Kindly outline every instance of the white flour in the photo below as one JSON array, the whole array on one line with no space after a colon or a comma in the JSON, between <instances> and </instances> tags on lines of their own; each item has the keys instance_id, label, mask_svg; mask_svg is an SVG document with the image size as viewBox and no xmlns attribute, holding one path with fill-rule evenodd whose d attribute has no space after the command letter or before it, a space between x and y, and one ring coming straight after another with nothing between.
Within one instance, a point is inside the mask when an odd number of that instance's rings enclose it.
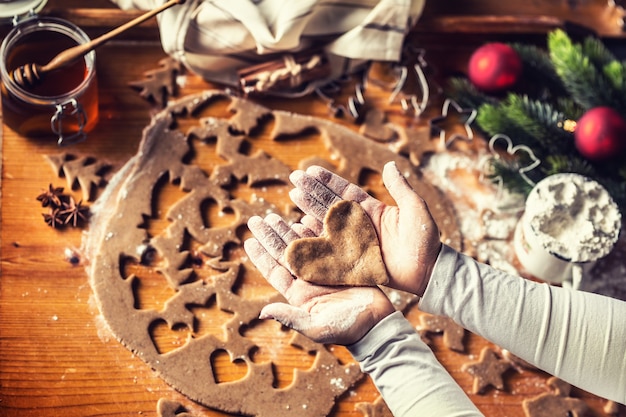
<instances>
[{"instance_id":1,"label":"white flour","mask_svg":"<svg viewBox=\"0 0 626 417\"><path fill-rule=\"evenodd\" d=\"M599 183L577 174L557 174L542 180L529 195L526 202L525 221L529 221L532 229L545 249L559 257L572 262L588 262L597 260L607 255L612 249L619 235L621 216L617 206L608 193Z\"/></svg>"},{"instance_id":2,"label":"white flour","mask_svg":"<svg viewBox=\"0 0 626 417\"><path fill-rule=\"evenodd\" d=\"M327 324L321 335L324 339L337 336L347 331L355 324L359 315L364 311L369 308L374 301L374 297L369 289L362 289L359 294L345 299L343 304L341 310L335 309L328 309L320 312L316 322Z\"/></svg>"},{"instance_id":3,"label":"white flour","mask_svg":"<svg viewBox=\"0 0 626 417\"><path fill-rule=\"evenodd\" d=\"M496 268L512 273L516 272L512 264L514 257L510 241L524 203L518 196L509 193L486 180L481 181L479 160L485 157L484 153L477 156L458 152L448 151L432 155L424 164L423 169L424 177L431 183L449 195L457 213L458 224L465 241L463 252L483 262L489 263ZM463 171L466 175L454 175Z\"/></svg>"}]
</instances>

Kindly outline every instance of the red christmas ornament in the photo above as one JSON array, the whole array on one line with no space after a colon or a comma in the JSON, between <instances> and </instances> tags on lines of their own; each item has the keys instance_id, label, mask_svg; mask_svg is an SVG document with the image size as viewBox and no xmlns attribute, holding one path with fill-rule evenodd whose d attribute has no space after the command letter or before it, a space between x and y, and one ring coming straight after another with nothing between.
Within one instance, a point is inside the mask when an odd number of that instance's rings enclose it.
<instances>
[{"instance_id":1,"label":"red christmas ornament","mask_svg":"<svg viewBox=\"0 0 626 417\"><path fill-rule=\"evenodd\" d=\"M577 122L574 135L576 148L586 158L593 161L603 161L620 155L626 147L626 122L618 112L608 107L596 107L586 112Z\"/></svg>"},{"instance_id":2,"label":"red christmas ornament","mask_svg":"<svg viewBox=\"0 0 626 417\"><path fill-rule=\"evenodd\" d=\"M487 43L476 50L470 58L468 66L468 76L471 82L478 88L486 92L497 92L511 88L518 80L522 71L522 62L517 52L511 47L503 43Z\"/></svg>"}]
</instances>

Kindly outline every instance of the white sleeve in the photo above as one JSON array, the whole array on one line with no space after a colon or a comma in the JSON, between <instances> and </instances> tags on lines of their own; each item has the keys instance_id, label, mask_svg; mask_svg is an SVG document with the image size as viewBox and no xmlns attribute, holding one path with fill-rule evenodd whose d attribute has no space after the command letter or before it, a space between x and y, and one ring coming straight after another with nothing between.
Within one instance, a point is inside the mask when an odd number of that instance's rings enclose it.
<instances>
[{"instance_id":1,"label":"white sleeve","mask_svg":"<svg viewBox=\"0 0 626 417\"><path fill-rule=\"evenodd\" d=\"M520 358L573 385L604 398L624 404L626 400L626 302L592 293L571 290L535 282L502 272L462 254L444 245L424 295L419 304L420 309L428 313L450 317L461 326L508 350Z\"/></svg>"},{"instance_id":2,"label":"white sleeve","mask_svg":"<svg viewBox=\"0 0 626 417\"><path fill-rule=\"evenodd\" d=\"M422 417L474 417L482 415L460 387L440 364L430 349L421 339L413 327L400 312L395 312L381 321L358 342L347 347L353 356L360 364L362 371L370 375L376 386L395 417L406 417L418 415Z\"/></svg>"}]
</instances>

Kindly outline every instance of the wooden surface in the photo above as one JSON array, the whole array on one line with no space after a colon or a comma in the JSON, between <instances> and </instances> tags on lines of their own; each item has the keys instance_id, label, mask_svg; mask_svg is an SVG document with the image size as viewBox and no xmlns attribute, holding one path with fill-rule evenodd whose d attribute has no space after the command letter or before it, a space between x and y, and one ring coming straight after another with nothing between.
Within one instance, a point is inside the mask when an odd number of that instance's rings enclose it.
<instances>
[{"instance_id":1,"label":"wooden surface","mask_svg":"<svg viewBox=\"0 0 626 417\"><path fill-rule=\"evenodd\" d=\"M129 81L141 80L143 72L155 68L159 59L164 57L153 24L147 24L132 43L129 39L111 43L99 50L97 55L100 111L100 122L86 142L61 150L52 139L26 139L3 125L2 136L0 325L0 416L156 416L156 403L161 397L176 400L198 415L221 416L226 415L194 404L162 381L139 359L106 333L100 319L83 265L69 263L68 254L79 254L83 230L75 229L56 230L47 226L42 219L43 210L34 198L50 184L67 187L46 162L44 157L65 151L78 156L90 156L111 165L112 174L136 152L142 130L150 120L151 106L128 86ZM503 392L490 391L485 395L473 395L472 399L487 416L524 416L521 401L546 391L546 375L538 372L507 373L507 390ZM464 61L475 44L490 38L488 34L475 33L467 44L437 42L437 33L421 33L418 29L416 37L429 51L431 63L438 66L440 77L463 68ZM103 1L90 2L92 8L85 9L83 1L51 1L47 9L50 13L79 17L83 27L91 34L100 32L102 21L93 16L110 16L109 22L124 21L127 16ZM477 355L487 342L470 334L466 340L468 351L463 354L453 352L443 346L439 337L434 338L433 349L465 391L470 392L471 378L460 370L461 365ZM328 109L318 98L260 101L268 106L329 118ZM332 416L361 416L354 408L356 402L375 400L376 390L367 379L355 389L354 395L344 396ZM196 92L212 86L188 74L182 94ZM575 390L575 395L584 397L597 416L602 416L605 401ZM299 153L324 152L315 148L302 148L293 155L295 161ZM294 151L284 148L274 151L286 158ZM414 320L419 313L412 308L407 314ZM437 11L428 9L428 16L440 17ZM284 363L286 371L299 364ZM342 358L350 360L344 351L337 349ZM80 200L80 190L73 190L72 194ZM397 120L402 121L402 116L395 112Z\"/></svg>"}]
</instances>

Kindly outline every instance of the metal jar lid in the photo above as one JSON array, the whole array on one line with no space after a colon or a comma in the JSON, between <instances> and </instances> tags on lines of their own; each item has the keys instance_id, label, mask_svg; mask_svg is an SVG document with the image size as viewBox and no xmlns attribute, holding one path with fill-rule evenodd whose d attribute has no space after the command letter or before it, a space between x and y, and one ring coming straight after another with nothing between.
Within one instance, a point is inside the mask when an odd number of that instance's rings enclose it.
<instances>
[{"instance_id":1,"label":"metal jar lid","mask_svg":"<svg viewBox=\"0 0 626 417\"><path fill-rule=\"evenodd\" d=\"M48 0L0 0L0 23L19 22L21 19L37 13L44 7Z\"/></svg>"}]
</instances>

